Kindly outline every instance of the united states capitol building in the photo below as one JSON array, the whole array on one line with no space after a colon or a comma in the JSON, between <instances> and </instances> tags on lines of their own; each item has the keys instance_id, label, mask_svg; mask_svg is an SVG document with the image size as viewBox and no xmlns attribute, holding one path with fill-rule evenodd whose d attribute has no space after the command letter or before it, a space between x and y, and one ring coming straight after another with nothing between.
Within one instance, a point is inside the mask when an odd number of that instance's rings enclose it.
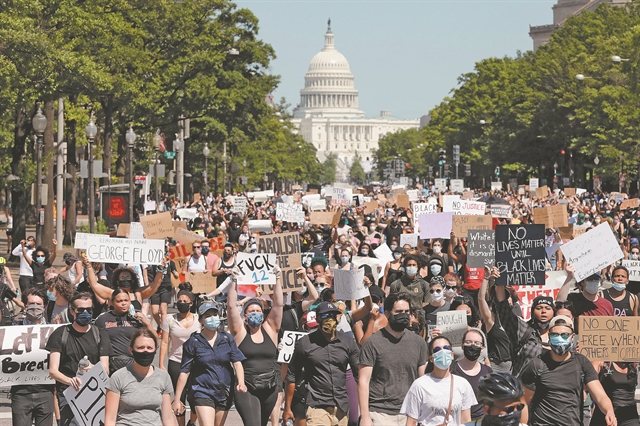
<instances>
[{"instance_id":1,"label":"united states capitol building","mask_svg":"<svg viewBox=\"0 0 640 426\"><path fill-rule=\"evenodd\" d=\"M351 162L355 156L359 155L365 171L370 171L373 159L372 155L374 150L378 149L378 142L385 134L407 129L419 128L420 120L404 120L392 117L388 111L382 111L378 117L366 118L364 112L359 109L358 92L354 84L354 78L347 60L335 47L334 39L329 20L329 26L324 38L324 48L312 58L306 75L304 88L300 92L300 102L293 111L293 122L298 129L299 134L316 148L318 160L322 162L330 155L334 155L338 161L338 180L346 180Z\"/></svg>"}]
</instances>

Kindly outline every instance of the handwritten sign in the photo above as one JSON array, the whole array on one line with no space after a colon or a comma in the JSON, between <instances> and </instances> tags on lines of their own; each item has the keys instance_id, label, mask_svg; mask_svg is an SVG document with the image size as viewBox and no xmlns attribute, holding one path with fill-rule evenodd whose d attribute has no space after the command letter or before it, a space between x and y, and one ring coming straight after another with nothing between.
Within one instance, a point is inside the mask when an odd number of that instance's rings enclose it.
<instances>
[{"instance_id":1,"label":"handwritten sign","mask_svg":"<svg viewBox=\"0 0 640 426\"><path fill-rule=\"evenodd\" d=\"M246 197L238 196L234 198L233 208L233 212L243 214L247 211L248 207L248 202Z\"/></svg>"},{"instance_id":2,"label":"handwritten sign","mask_svg":"<svg viewBox=\"0 0 640 426\"><path fill-rule=\"evenodd\" d=\"M496 182L491 182L491 190L495 190L497 191L502 190L502 182L500 181Z\"/></svg>"},{"instance_id":3,"label":"handwritten sign","mask_svg":"<svg viewBox=\"0 0 640 426\"><path fill-rule=\"evenodd\" d=\"M549 189L548 186L544 185L546 186L536 188L535 191L537 199L538 198L543 198L547 197L549 193Z\"/></svg>"},{"instance_id":4,"label":"handwritten sign","mask_svg":"<svg viewBox=\"0 0 640 426\"><path fill-rule=\"evenodd\" d=\"M175 228L173 238L181 243L190 246L193 242L200 241L207 239L202 235L188 230L184 228Z\"/></svg>"},{"instance_id":5,"label":"handwritten sign","mask_svg":"<svg viewBox=\"0 0 640 426\"><path fill-rule=\"evenodd\" d=\"M434 179L434 185L436 189L437 190L442 191L446 191L447 189L447 180L442 178L438 178Z\"/></svg>"},{"instance_id":6,"label":"handwritten sign","mask_svg":"<svg viewBox=\"0 0 640 426\"><path fill-rule=\"evenodd\" d=\"M419 233L419 216L427 214L432 214L437 213L437 209L438 207L436 202L431 202L427 203L413 203L413 209L414 229Z\"/></svg>"},{"instance_id":7,"label":"handwritten sign","mask_svg":"<svg viewBox=\"0 0 640 426\"><path fill-rule=\"evenodd\" d=\"M485 215L486 203L477 201L463 200L458 196L445 195L443 198L443 212L453 212L457 215Z\"/></svg>"},{"instance_id":8,"label":"handwritten sign","mask_svg":"<svg viewBox=\"0 0 640 426\"><path fill-rule=\"evenodd\" d=\"M452 311L442 311L436 313L437 317L436 326L441 332L446 337L450 340L452 345L457 346L461 346L463 337L468 328L466 310L456 310Z\"/></svg>"},{"instance_id":9,"label":"handwritten sign","mask_svg":"<svg viewBox=\"0 0 640 426\"><path fill-rule=\"evenodd\" d=\"M117 236L121 236L126 237L130 234L130 224L128 223L122 223L118 225L117 226Z\"/></svg>"},{"instance_id":10,"label":"handwritten sign","mask_svg":"<svg viewBox=\"0 0 640 426\"><path fill-rule=\"evenodd\" d=\"M317 211L326 210L327 207L325 199L319 199L315 200L310 200L308 204L311 211Z\"/></svg>"},{"instance_id":11,"label":"handwritten sign","mask_svg":"<svg viewBox=\"0 0 640 426\"><path fill-rule=\"evenodd\" d=\"M158 239L136 239L110 238L108 236L91 234L87 238L87 248L86 254L89 261L93 262L135 264L160 265L164 257L164 240Z\"/></svg>"},{"instance_id":12,"label":"handwritten sign","mask_svg":"<svg viewBox=\"0 0 640 426\"><path fill-rule=\"evenodd\" d=\"M546 265L545 238L545 230L544 225L498 225L495 232L496 266L500 272L500 276L496 281L496 285L504 286L521 285L539 285L544 282Z\"/></svg>"},{"instance_id":13,"label":"handwritten sign","mask_svg":"<svg viewBox=\"0 0 640 426\"><path fill-rule=\"evenodd\" d=\"M535 191L539 186L539 179L537 178L530 178L529 181L529 190L531 191Z\"/></svg>"},{"instance_id":14,"label":"handwritten sign","mask_svg":"<svg viewBox=\"0 0 640 426\"><path fill-rule=\"evenodd\" d=\"M365 209L364 213L367 215L375 212L378 206L378 202L374 200L375 201L371 201L365 202Z\"/></svg>"},{"instance_id":15,"label":"handwritten sign","mask_svg":"<svg viewBox=\"0 0 640 426\"><path fill-rule=\"evenodd\" d=\"M462 193L464 190L464 180L462 179L451 179L450 182L450 190L453 192Z\"/></svg>"},{"instance_id":16,"label":"handwritten sign","mask_svg":"<svg viewBox=\"0 0 640 426\"><path fill-rule=\"evenodd\" d=\"M300 237L298 233L294 232L265 236L258 236L256 240L257 248L258 253L274 254L277 255L277 262L282 271L282 287L284 292L289 292L305 288L305 282L297 276L296 270L302 266L301 259ZM273 293L274 285L265 285L264 288L265 293L269 294Z\"/></svg>"},{"instance_id":17,"label":"handwritten sign","mask_svg":"<svg viewBox=\"0 0 640 426\"><path fill-rule=\"evenodd\" d=\"M333 286L336 300L358 300L369 296L369 289L364 284L364 269L347 270L333 269L333 273L334 277Z\"/></svg>"},{"instance_id":18,"label":"handwritten sign","mask_svg":"<svg viewBox=\"0 0 640 426\"><path fill-rule=\"evenodd\" d=\"M301 204L293 204L277 203L276 212L276 220L297 223L304 222L304 214L303 209Z\"/></svg>"},{"instance_id":19,"label":"handwritten sign","mask_svg":"<svg viewBox=\"0 0 640 426\"><path fill-rule=\"evenodd\" d=\"M469 229L484 230L492 230L492 217L485 215L454 215L452 219L452 230L458 238L467 238Z\"/></svg>"},{"instance_id":20,"label":"handwritten sign","mask_svg":"<svg viewBox=\"0 0 640 426\"><path fill-rule=\"evenodd\" d=\"M491 230L479 230L471 229L468 231L467 246L467 263L470 268L483 268L486 266L493 266L495 262L495 231Z\"/></svg>"},{"instance_id":21,"label":"handwritten sign","mask_svg":"<svg viewBox=\"0 0 640 426\"><path fill-rule=\"evenodd\" d=\"M374 248L374 253L377 259L381 260L386 266L386 263L393 261L393 254L391 250L387 244L385 243L384 243L375 249Z\"/></svg>"},{"instance_id":22,"label":"handwritten sign","mask_svg":"<svg viewBox=\"0 0 640 426\"><path fill-rule=\"evenodd\" d=\"M175 215L182 219L194 219L198 216L197 209L195 208L183 208L181 209L177 209Z\"/></svg>"},{"instance_id":23,"label":"handwritten sign","mask_svg":"<svg viewBox=\"0 0 640 426\"><path fill-rule=\"evenodd\" d=\"M151 200L149 201L145 201L144 205L145 213L148 212L155 211L157 207L156 202L156 201Z\"/></svg>"},{"instance_id":24,"label":"handwritten sign","mask_svg":"<svg viewBox=\"0 0 640 426\"><path fill-rule=\"evenodd\" d=\"M147 238L154 239L158 239L168 237L173 237L174 232L174 228L172 224L171 215L169 211L164 213L144 216L139 219Z\"/></svg>"},{"instance_id":25,"label":"handwritten sign","mask_svg":"<svg viewBox=\"0 0 640 426\"><path fill-rule=\"evenodd\" d=\"M492 217L499 218L511 218L512 216L512 207L509 205L492 205L489 209L489 213L490 213Z\"/></svg>"},{"instance_id":26,"label":"handwritten sign","mask_svg":"<svg viewBox=\"0 0 640 426\"><path fill-rule=\"evenodd\" d=\"M259 285L276 284L276 277L273 269L276 263L276 254L261 254L263 253L252 254L241 252L236 255L236 265L239 269L238 284L250 284Z\"/></svg>"},{"instance_id":27,"label":"handwritten sign","mask_svg":"<svg viewBox=\"0 0 640 426\"><path fill-rule=\"evenodd\" d=\"M544 224L548 228L553 228L568 227L567 207L566 204L561 204L553 206L533 209L533 215L534 219L537 224Z\"/></svg>"},{"instance_id":28,"label":"handwritten sign","mask_svg":"<svg viewBox=\"0 0 640 426\"><path fill-rule=\"evenodd\" d=\"M416 232L411 234L401 234L399 243L401 247L404 247L405 245L409 245L413 248L417 247L418 243L419 236Z\"/></svg>"},{"instance_id":29,"label":"handwritten sign","mask_svg":"<svg viewBox=\"0 0 640 426\"><path fill-rule=\"evenodd\" d=\"M310 224L319 225L332 224L335 214L334 212L318 212L314 211L310 213Z\"/></svg>"},{"instance_id":30,"label":"handwritten sign","mask_svg":"<svg viewBox=\"0 0 640 426\"><path fill-rule=\"evenodd\" d=\"M129 238L135 239L139 239L144 238L144 230L140 222L133 222L128 225L130 225L129 234Z\"/></svg>"},{"instance_id":31,"label":"handwritten sign","mask_svg":"<svg viewBox=\"0 0 640 426\"><path fill-rule=\"evenodd\" d=\"M294 352L297 341L308 333L304 332L288 331L284 331L284 333L281 341L282 345L282 349L279 351L277 362L282 363L288 364L290 362Z\"/></svg>"},{"instance_id":32,"label":"handwritten sign","mask_svg":"<svg viewBox=\"0 0 640 426\"><path fill-rule=\"evenodd\" d=\"M109 378L101 363L98 363L82 376L82 385L79 391L75 391L74 387L69 387L64 391L64 395L67 400L77 422L83 426L104 426L106 391L106 385Z\"/></svg>"},{"instance_id":33,"label":"handwritten sign","mask_svg":"<svg viewBox=\"0 0 640 426\"><path fill-rule=\"evenodd\" d=\"M188 272L185 277L185 281L190 283L193 287L193 293L207 293L211 292L217 288L217 277L212 276L210 272L193 272L195 273Z\"/></svg>"},{"instance_id":34,"label":"handwritten sign","mask_svg":"<svg viewBox=\"0 0 640 426\"><path fill-rule=\"evenodd\" d=\"M621 203L620 208L622 210L624 210L628 208L635 208L639 207L639 199L637 198L632 199L626 200Z\"/></svg>"},{"instance_id":35,"label":"handwritten sign","mask_svg":"<svg viewBox=\"0 0 640 426\"><path fill-rule=\"evenodd\" d=\"M76 232L75 236L74 247L76 249L82 250L86 250L87 244L87 239L88 233Z\"/></svg>"},{"instance_id":36,"label":"handwritten sign","mask_svg":"<svg viewBox=\"0 0 640 426\"><path fill-rule=\"evenodd\" d=\"M258 232L263 232L267 234L272 233L272 220L250 220L248 223L249 229L251 233Z\"/></svg>"},{"instance_id":37,"label":"handwritten sign","mask_svg":"<svg viewBox=\"0 0 640 426\"><path fill-rule=\"evenodd\" d=\"M398 194L396 197L396 204L398 208L403 208L408 209L410 208L410 204L409 197L407 194Z\"/></svg>"},{"instance_id":38,"label":"handwritten sign","mask_svg":"<svg viewBox=\"0 0 640 426\"><path fill-rule=\"evenodd\" d=\"M437 213L428 215L422 215L418 218L420 230L420 239L442 238L446 239L450 238L450 234L452 229L452 219L455 213L451 212L445 212L441 213Z\"/></svg>"},{"instance_id":39,"label":"handwritten sign","mask_svg":"<svg viewBox=\"0 0 640 426\"><path fill-rule=\"evenodd\" d=\"M623 258L623 254L608 223L604 223L572 240L562 246L562 252L565 258L568 262L572 263L576 270L575 276L577 283L588 277L592 274Z\"/></svg>"},{"instance_id":40,"label":"handwritten sign","mask_svg":"<svg viewBox=\"0 0 640 426\"><path fill-rule=\"evenodd\" d=\"M343 188L333 187L331 193L330 192L331 198L331 205L335 205L348 206L352 203L352 190L347 188Z\"/></svg>"},{"instance_id":41,"label":"handwritten sign","mask_svg":"<svg viewBox=\"0 0 640 426\"><path fill-rule=\"evenodd\" d=\"M409 201L414 202L418 200L419 198L418 191L417 189L413 189L411 190L407 190L406 193L409 198Z\"/></svg>"},{"instance_id":42,"label":"handwritten sign","mask_svg":"<svg viewBox=\"0 0 640 426\"><path fill-rule=\"evenodd\" d=\"M581 316L579 330L579 352L591 361L635 362L640 360L640 346L637 339L640 334L640 317Z\"/></svg>"},{"instance_id":43,"label":"handwritten sign","mask_svg":"<svg viewBox=\"0 0 640 426\"><path fill-rule=\"evenodd\" d=\"M624 266L628 269L629 273L629 281L640 281L640 260L622 260L622 266Z\"/></svg>"}]
</instances>

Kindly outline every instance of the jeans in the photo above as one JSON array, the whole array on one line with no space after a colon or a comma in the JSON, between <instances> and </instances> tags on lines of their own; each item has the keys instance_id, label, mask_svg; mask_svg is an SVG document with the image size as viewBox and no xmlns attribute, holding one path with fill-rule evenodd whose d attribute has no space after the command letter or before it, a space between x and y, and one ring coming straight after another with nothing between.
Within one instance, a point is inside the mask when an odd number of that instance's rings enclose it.
<instances>
[{"instance_id":1,"label":"jeans","mask_svg":"<svg viewBox=\"0 0 640 426\"><path fill-rule=\"evenodd\" d=\"M44 391L29 394L21 393L11 395L12 426L31 426L33 423L36 426L52 426L53 422L54 402L54 395L52 391Z\"/></svg>"},{"instance_id":2,"label":"jeans","mask_svg":"<svg viewBox=\"0 0 640 426\"><path fill-rule=\"evenodd\" d=\"M19 285L21 294L23 294L28 288L32 287L33 277L34 276L24 276L20 275L19 278Z\"/></svg>"},{"instance_id":3,"label":"jeans","mask_svg":"<svg viewBox=\"0 0 640 426\"><path fill-rule=\"evenodd\" d=\"M58 402L60 413L60 426L80 426L75 417L70 405L68 403L62 392L58 391L57 394Z\"/></svg>"}]
</instances>

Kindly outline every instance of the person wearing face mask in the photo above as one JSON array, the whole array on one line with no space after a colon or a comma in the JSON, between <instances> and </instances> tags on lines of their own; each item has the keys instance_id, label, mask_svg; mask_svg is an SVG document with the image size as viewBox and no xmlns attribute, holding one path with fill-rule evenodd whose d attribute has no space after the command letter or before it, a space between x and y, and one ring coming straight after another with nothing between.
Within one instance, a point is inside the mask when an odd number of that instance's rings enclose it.
<instances>
[{"instance_id":1,"label":"person wearing face mask","mask_svg":"<svg viewBox=\"0 0 640 426\"><path fill-rule=\"evenodd\" d=\"M427 305L424 308L427 324L432 325L436 325L437 319L437 312L448 311L450 307L450 302L445 297L444 293L445 279L439 276L435 276L431 279L429 292L431 296L431 302Z\"/></svg>"},{"instance_id":2,"label":"person wearing face mask","mask_svg":"<svg viewBox=\"0 0 640 426\"><path fill-rule=\"evenodd\" d=\"M69 279L75 287L84 279L83 273L82 262L75 258L72 253L68 252L63 255L63 259L65 266L60 270L60 274L61 273L67 272Z\"/></svg>"},{"instance_id":3,"label":"person wearing face mask","mask_svg":"<svg viewBox=\"0 0 640 426\"><path fill-rule=\"evenodd\" d=\"M438 256L432 256L428 262L428 273L426 277L426 280L430 281L433 277L437 276L444 277L448 272L444 266L443 259Z\"/></svg>"},{"instance_id":4,"label":"person wearing face mask","mask_svg":"<svg viewBox=\"0 0 640 426\"><path fill-rule=\"evenodd\" d=\"M77 426L78 423L70 406L64 395L64 391L71 386L78 392L82 385L82 380L76 376L79 362L86 356L91 364L85 370L90 370L94 364L101 363L105 371L109 371L109 358L113 353L112 345L108 335L105 330L91 325L93 308L93 301L90 293L76 293L70 301L69 305L74 323L57 328L48 339L45 349L49 351L49 374L56 382L56 392L60 414L60 426Z\"/></svg>"},{"instance_id":5,"label":"person wearing face mask","mask_svg":"<svg viewBox=\"0 0 640 426\"><path fill-rule=\"evenodd\" d=\"M568 262L565 268L567 272L567 277L557 296L556 300L561 302L570 301L573 303L575 313L577 318L582 315L589 316L614 316L613 304L605 298L598 295L600 288L600 275L593 274L575 285L581 291L578 293L569 293L571 286L575 281L575 268Z\"/></svg>"},{"instance_id":6,"label":"person wearing face mask","mask_svg":"<svg viewBox=\"0 0 640 426\"><path fill-rule=\"evenodd\" d=\"M51 426L54 416L54 385L42 384L37 385L18 385L10 387L12 425L17 426L30 426L34 424L37 426ZM41 289L31 288L22 294L22 300L25 306L25 316L21 325L47 324L45 316L45 307L47 303L47 298L46 293Z\"/></svg>"},{"instance_id":7,"label":"person wearing face mask","mask_svg":"<svg viewBox=\"0 0 640 426\"><path fill-rule=\"evenodd\" d=\"M54 278L50 279L46 282L47 290L46 294L49 302L45 313L48 324L64 324L72 322L73 318L70 317L69 302L73 296L74 292L74 285L62 275L56 275Z\"/></svg>"},{"instance_id":8,"label":"person wearing face mask","mask_svg":"<svg viewBox=\"0 0 640 426\"><path fill-rule=\"evenodd\" d=\"M155 356L157 348L157 336L146 329L140 329L134 333L130 340L129 351L134 360L132 364L115 372L109 379L106 385L105 413L104 426L133 426L142 424L171 426L176 424L171 407L171 398L173 391L171 380L167 372L151 365Z\"/></svg>"},{"instance_id":9,"label":"person wearing face mask","mask_svg":"<svg viewBox=\"0 0 640 426\"><path fill-rule=\"evenodd\" d=\"M281 341L285 331L302 331L301 319L304 314L319 297L318 291L313 282L305 272L304 267L297 270L298 278L304 281L305 287L299 290L291 292L291 303L283 306L283 316L281 326L278 335L278 341Z\"/></svg>"},{"instance_id":10,"label":"person wearing face mask","mask_svg":"<svg viewBox=\"0 0 640 426\"><path fill-rule=\"evenodd\" d=\"M202 243L199 241L192 243L192 254L187 257L183 266L181 273L184 275L189 276L188 274L203 273L208 273L211 267L207 262L207 258L202 252Z\"/></svg>"},{"instance_id":11,"label":"person wearing face mask","mask_svg":"<svg viewBox=\"0 0 640 426\"><path fill-rule=\"evenodd\" d=\"M545 352L539 357L532 360L522 372L520 378L525 390L525 400L529 409L528 422L529 426L552 425L582 425L583 395L583 389L586 388L599 409L604 413L606 426L615 426L617 423L613 405L603 388L591 363L584 355L571 352L574 335L574 325L572 320L565 316L556 316L550 321L549 328L551 350Z\"/></svg>"},{"instance_id":12,"label":"person wearing face mask","mask_svg":"<svg viewBox=\"0 0 640 426\"><path fill-rule=\"evenodd\" d=\"M468 331L464 334L462 342L463 357L453 362L451 369L452 374L459 376L467 380L470 384L476 396L478 395L478 387L480 378L488 374L493 372L492 368L478 361L482 351L485 347L484 335L478 331L473 329ZM483 405L480 403L471 406L471 419L476 420L480 419L484 416Z\"/></svg>"},{"instance_id":13,"label":"person wearing face mask","mask_svg":"<svg viewBox=\"0 0 640 426\"><path fill-rule=\"evenodd\" d=\"M381 284L382 291L384 290L403 275L402 257L405 252L404 248L397 247L391 251L393 251L393 260L385 265L385 269Z\"/></svg>"},{"instance_id":14,"label":"person wearing face mask","mask_svg":"<svg viewBox=\"0 0 640 426\"><path fill-rule=\"evenodd\" d=\"M416 426L419 422L421 426L458 425L471 421L470 410L477 402L473 389L467 380L462 377L452 375L450 369L453 359L452 344L445 336L438 336L430 341L428 346L430 357L425 375L414 381L404 399L400 413L407 416L406 426Z\"/></svg>"},{"instance_id":15,"label":"person wearing face mask","mask_svg":"<svg viewBox=\"0 0 640 426\"><path fill-rule=\"evenodd\" d=\"M228 242L224 246L222 259L221 257L218 263L214 265L211 273L215 278L216 276L217 286L215 290L208 294L208 297L214 297L216 301L220 303L227 301L227 294L222 290L227 290L227 287L223 287L223 283L230 277L232 276L232 271L236 265L236 261L232 244Z\"/></svg>"},{"instance_id":16,"label":"person wearing face mask","mask_svg":"<svg viewBox=\"0 0 640 426\"><path fill-rule=\"evenodd\" d=\"M220 310L219 304L215 302L205 302L198 308L199 320L203 327L200 333L193 333L183 345L181 367L172 408L175 415L184 413L185 408L181 400L181 396L189 382L189 398L193 401L199 422L202 426L220 426L224 425L229 410L233 403L233 394L247 391L242 363L245 357L238 348L232 336L221 329Z\"/></svg>"},{"instance_id":17,"label":"person wearing face mask","mask_svg":"<svg viewBox=\"0 0 640 426\"><path fill-rule=\"evenodd\" d=\"M345 249L341 249L340 252L340 269L345 270L351 270L356 269L354 264L351 261L351 253L349 250Z\"/></svg>"},{"instance_id":18,"label":"person wearing face mask","mask_svg":"<svg viewBox=\"0 0 640 426\"><path fill-rule=\"evenodd\" d=\"M347 366L350 366L356 381L358 374L359 351L355 340L336 328L342 314L336 305L330 302L322 302L316 308L316 318L320 325L318 329L300 338L296 343L293 355L289 364L286 380L284 422L294 419L291 404L296 384L302 377L307 383L308 393L306 399L308 407L306 414L307 424L334 426L347 426L348 420L349 401L346 388L346 378Z\"/></svg>"},{"instance_id":19,"label":"person wearing face mask","mask_svg":"<svg viewBox=\"0 0 640 426\"><path fill-rule=\"evenodd\" d=\"M167 260L164 268L162 268L158 265L150 265L147 270L148 278L151 281L155 280L155 274L162 274L162 280L160 286L156 292L151 296L150 300L152 316L155 321L158 325L162 324L167 315L167 309L168 305L171 301L172 289L172 277L178 280L179 276L174 260ZM168 259L169 256L168 247L165 247L165 258ZM203 256L204 254L204 241L203 244Z\"/></svg>"},{"instance_id":20,"label":"person wearing face mask","mask_svg":"<svg viewBox=\"0 0 640 426\"><path fill-rule=\"evenodd\" d=\"M166 317L161 327L162 335L159 359L159 369L167 369L174 389L175 390L180 373L183 349L183 345L193 333L197 333L201 331L201 324L198 320L198 315L191 312L191 308L196 299L190 289L190 285L182 282L179 286L179 292L177 298L177 305L178 313ZM191 418L189 424L195 425L196 421L196 410L193 400L188 400L191 407ZM178 426L184 426L185 422L185 412L177 414ZM187 392L184 390L179 400L184 404L187 398ZM167 356L168 354L168 367L165 368Z\"/></svg>"},{"instance_id":21,"label":"person wearing face mask","mask_svg":"<svg viewBox=\"0 0 640 426\"><path fill-rule=\"evenodd\" d=\"M638 297L627 290L627 286L629 282L629 272L626 267L619 265L613 269L612 276L612 287L602 291L603 297L611 303L613 307L613 316L638 316Z\"/></svg>"},{"instance_id":22,"label":"person wearing face mask","mask_svg":"<svg viewBox=\"0 0 640 426\"><path fill-rule=\"evenodd\" d=\"M11 254L18 257L20 259L19 280L20 292L25 292L30 287L33 280L33 272L27 260L27 258L31 259L35 246L35 238L32 235L25 240L21 240L19 245L14 248Z\"/></svg>"},{"instance_id":23,"label":"person wearing face mask","mask_svg":"<svg viewBox=\"0 0 640 426\"><path fill-rule=\"evenodd\" d=\"M467 423L465 426L525 426L527 415L527 408L524 403L524 390L519 380L511 374L503 372L499 373L493 372L479 379L477 394L477 399L483 406L484 416L481 422L475 421Z\"/></svg>"},{"instance_id":24,"label":"person wearing face mask","mask_svg":"<svg viewBox=\"0 0 640 426\"><path fill-rule=\"evenodd\" d=\"M358 256L376 258L376 257L371 248L370 244L364 242L359 246Z\"/></svg>"},{"instance_id":25,"label":"person wearing face mask","mask_svg":"<svg viewBox=\"0 0 640 426\"><path fill-rule=\"evenodd\" d=\"M415 255L410 254L405 257L403 262L405 273L402 277L391 284L390 293L404 292L410 295L412 308L417 309L421 309L431 301L431 297L429 291L429 287L426 281L420 277L418 273L419 269L419 258Z\"/></svg>"},{"instance_id":26,"label":"person wearing face mask","mask_svg":"<svg viewBox=\"0 0 640 426\"><path fill-rule=\"evenodd\" d=\"M33 277L32 286L44 289L45 276L45 272L49 267L50 269L56 257L56 250L53 251L53 254L49 255L49 252L46 247L38 246L33 252L31 258L27 254L26 248L23 245L23 255L33 272ZM52 241L53 247L56 247L57 242L54 238Z\"/></svg>"},{"instance_id":27,"label":"person wearing face mask","mask_svg":"<svg viewBox=\"0 0 640 426\"><path fill-rule=\"evenodd\" d=\"M385 315L388 320L387 326L374 334L366 340L360 351L359 366L358 396L360 411L360 426L383 426L391 424L400 424L407 418L399 413L405 396L414 381L425 373L428 356L426 341L414 333L406 330L410 323L410 298L404 293L397 293L389 296L385 301Z\"/></svg>"}]
</instances>

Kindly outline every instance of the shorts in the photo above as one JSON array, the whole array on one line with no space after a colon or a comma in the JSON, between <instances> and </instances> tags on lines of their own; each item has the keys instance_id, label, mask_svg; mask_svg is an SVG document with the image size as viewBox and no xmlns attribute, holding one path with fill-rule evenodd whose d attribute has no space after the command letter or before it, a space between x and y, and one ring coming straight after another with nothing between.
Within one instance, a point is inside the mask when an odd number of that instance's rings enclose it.
<instances>
[{"instance_id":1,"label":"shorts","mask_svg":"<svg viewBox=\"0 0 640 426\"><path fill-rule=\"evenodd\" d=\"M8 228L6 230L6 234L7 236L11 236L12 234L12 229Z\"/></svg>"},{"instance_id":2,"label":"shorts","mask_svg":"<svg viewBox=\"0 0 640 426\"><path fill-rule=\"evenodd\" d=\"M164 290L166 291L157 292L151 296L150 301L152 305L159 305L162 303L169 304L171 301L171 291L169 290Z\"/></svg>"},{"instance_id":3,"label":"shorts","mask_svg":"<svg viewBox=\"0 0 640 426\"><path fill-rule=\"evenodd\" d=\"M216 410L229 411L232 405L233 399L234 398L230 398L225 401L220 402L218 401L206 398L195 398L194 403L195 407L200 406L210 407Z\"/></svg>"}]
</instances>

